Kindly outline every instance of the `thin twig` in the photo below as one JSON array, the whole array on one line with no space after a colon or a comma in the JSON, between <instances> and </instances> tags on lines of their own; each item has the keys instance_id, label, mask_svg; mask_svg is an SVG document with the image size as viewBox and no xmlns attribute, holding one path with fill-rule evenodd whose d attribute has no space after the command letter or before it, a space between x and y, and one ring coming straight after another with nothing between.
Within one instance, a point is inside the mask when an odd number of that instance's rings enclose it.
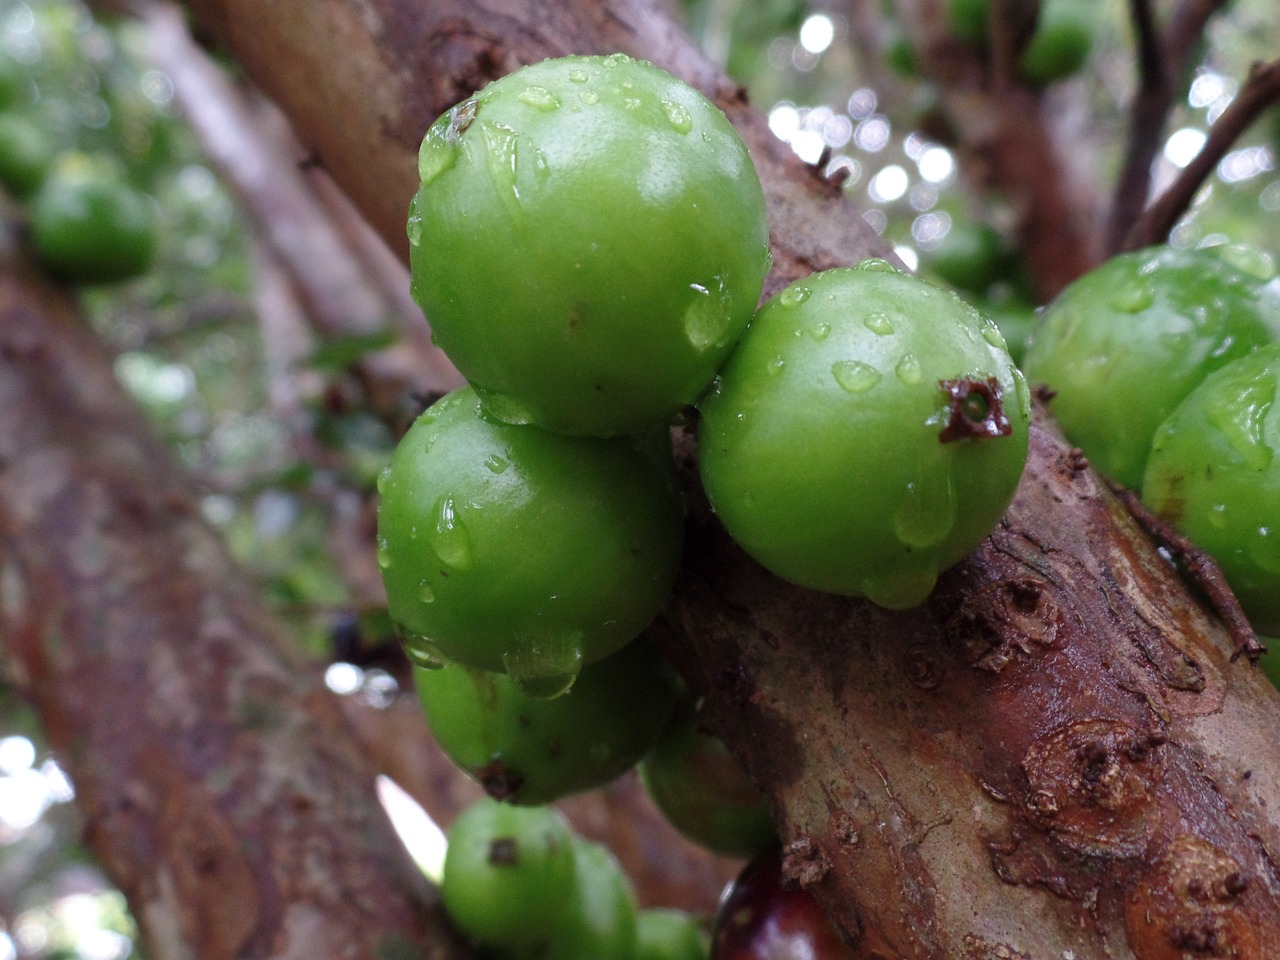
<instances>
[{"instance_id":1,"label":"thin twig","mask_svg":"<svg viewBox=\"0 0 1280 960\"><path fill-rule=\"evenodd\" d=\"M1236 98L1213 125L1202 148L1165 192L1152 203L1127 233L1121 250L1135 250L1164 240L1182 215L1188 210L1195 196L1212 171L1245 129L1249 127L1262 111L1280 100L1280 59L1264 64L1255 64Z\"/></svg>"},{"instance_id":2,"label":"thin twig","mask_svg":"<svg viewBox=\"0 0 1280 960\"><path fill-rule=\"evenodd\" d=\"M1123 241L1127 230L1140 215L1145 205L1150 187L1150 169L1172 105L1173 95L1167 67L1151 9L1151 0L1130 0L1130 11L1135 37L1138 84L1131 105L1124 161L1115 185L1106 238L1106 249L1114 253Z\"/></svg>"},{"instance_id":3,"label":"thin twig","mask_svg":"<svg viewBox=\"0 0 1280 960\"><path fill-rule=\"evenodd\" d=\"M1234 640L1235 648L1231 658L1233 662L1243 655L1253 664L1266 652L1216 561L1206 552L1143 503L1138 494L1117 484L1109 483L1110 488L1142 528L1162 546L1182 568L1194 584L1200 588Z\"/></svg>"}]
</instances>

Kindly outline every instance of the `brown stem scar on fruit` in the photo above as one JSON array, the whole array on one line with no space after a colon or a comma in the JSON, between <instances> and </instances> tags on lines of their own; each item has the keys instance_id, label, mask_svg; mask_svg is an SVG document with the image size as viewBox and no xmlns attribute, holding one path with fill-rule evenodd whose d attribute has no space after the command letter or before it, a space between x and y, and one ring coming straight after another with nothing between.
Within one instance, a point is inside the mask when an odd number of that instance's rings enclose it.
<instances>
[{"instance_id":1,"label":"brown stem scar on fruit","mask_svg":"<svg viewBox=\"0 0 1280 960\"><path fill-rule=\"evenodd\" d=\"M965 439L978 439L1012 435L1012 424L1003 411L1001 386L996 377L990 376L983 380L967 378L939 381L939 385L949 396L949 420L939 435L939 441L944 443Z\"/></svg>"},{"instance_id":2,"label":"brown stem scar on fruit","mask_svg":"<svg viewBox=\"0 0 1280 960\"><path fill-rule=\"evenodd\" d=\"M490 845L488 860L490 864L496 867L507 866L515 866L518 862L518 843L514 837L500 837L494 839Z\"/></svg>"}]
</instances>

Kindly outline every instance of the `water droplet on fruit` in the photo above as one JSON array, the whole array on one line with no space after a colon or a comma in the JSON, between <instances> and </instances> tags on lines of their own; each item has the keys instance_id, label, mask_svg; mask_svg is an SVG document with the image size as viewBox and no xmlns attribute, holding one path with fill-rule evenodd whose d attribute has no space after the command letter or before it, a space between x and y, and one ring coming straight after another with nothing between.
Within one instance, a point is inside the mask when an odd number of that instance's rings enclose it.
<instances>
[{"instance_id":1,"label":"water droplet on fruit","mask_svg":"<svg viewBox=\"0 0 1280 960\"><path fill-rule=\"evenodd\" d=\"M409 217L406 224L406 234L411 246L420 246L423 228L421 217L416 211L416 205L413 211Z\"/></svg>"},{"instance_id":2,"label":"water droplet on fruit","mask_svg":"<svg viewBox=\"0 0 1280 960\"><path fill-rule=\"evenodd\" d=\"M675 131L681 134L687 134L692 130L693 122L690 112L681 104L667 100L662 100L662 106L670 124Z\"/></svg>"},{"instance_id":3,"label":"water droplet on fruit","mask_svg":"<svg viewBox=\"0 0 1280 960\"><path fill-rule=\"evenodd\" d=\"M1277 259L1265 250L1248 244L1233 244L1214 246L1212 252L1242 272L1255 279L1265 283L1277 278Z\"/></svg>"},{"instance_id":4,"label":"water droplet on fruit","mask_svg":"<svg viewBox=\"0 0 1280 960\"><path fill-rule=\"evenodd\" d=\"M572 68L568 75L571 82L576 83L585 83L588 79L588 75L586 71L580 68Z\"/></svg>"},{"instance_id":5,"label":"water droplet on fruit","mask_svg":"<svg viewBox=\"0 0 1280 960\"><path fill-rule=\"evenodd\" d=\"M447 665L449 661L434 642L425 637L416 636L405 638L403 645L404 651L408 660L416 667L431 670L441 669Z\"/></svg>"},{"instance_id":6,"label":"water droplet on fruit","mask_svg":"<svg viewBox=\"0 0 1280 960\"><path fill-rule=\"evenodd\" d=\"M385 537L381 537L378 541L376 556L377 565L381 570L386 571L391 567L393 562L389 545Z\"/></svg>"},{"instance_id":7,"label":"water droplet on fruit","mask_svg":"<svg viewBox=\"0 0 1280 960\"><path fill-rule=\"evenodd\" d=\"M783 307L792 307L800 304L808 300L811 295L811 291L809 287L798 285L794 285L784 289L779 296L779 301Z\"/></svg>"},{"instance_id":8,"label":"water droplet on fruit","mask_svg":"<svg viewBox=\"0 0 1280 960\"><path fill-rule=\"evenodd\" d=\"M1250 559L1264 571L1270 574L1280 574L1280 534L1280 530L1265 526L1257 528L1255 537L1251 538L1247 550Z\"/></svg>"},{"instance_id":9,"label":"water droplet on fruit","mask_svg":"<svg viewBox=\"0 0 1280 960\"><path fill-rule=\"evenodd\" d=\"M390 480L392 473L391 466L387 464L379 473L376 482L376 489L379 495L384 493L387 485Z\"/></svg>"},{"instance_id":10,"label":"water droplet on fruit","mask_svg":"<svg viewBox=\"0 0 1280 960\"><path fill-rule=\"evenodd\" d=\"M919 479L909 482L904 496L893 517L894 533L904 545L913 549L923 549L936 546L950 533L956 522L958 505L956 493L949 471L943 470L939 476Z\"/></svg>"},{"instance_id":11,"label":"water droplet on fruit","mask_svg":"<svg viewBox=\"0 0 1280 960\"><path fill-rule=\"evenodd\" d=\"M544 87L536 85L529 85L516 97L519 101L542 112L549 112L556 109L560 104L559 98L553 93Z\"/></svg>"},{"instance_id":12,"label":"water droplet on fruit","mask_svg":"<svg viewBox=\"0 0 1280 960\"><path fill-rule=\"evenodd\" d=\"M809 335L816 341L820 342L826 339L829 335L831 331L831 324L824 321L813 326L809 331Z\"/></svg>"},{"instance_id":13,"label":"water droplet on fruit","mask_svg":"<svg viewBox=\"0 0 1280 960\"><path fill-rule=\"evenodd\" d=\"M516 132L510 128L493 122L481 121L479 125L485 147L485 159L490 176L496 186L508 188L509 192L503 191L501 195L508 210L515 214L519 213L517 182L517 150L518 138Z\"/></svg>"},{"instance_id":14,"label":"water droplet on fruit","mask_svg":"<svg viewBox=\"0 0 1280 960\"><path fill-rule=\"evenodd\" d=\"M908 609L922 603L932 591L936 581L936 574L929 566L899 570L866 578L859 585L860 592L876 604L891 609Z\"/></svg>"},{"instance_id":15,"label":"water droplet on fruit","mask_svg":"<svg viewBox=\"0 0 1280 960\"><path fill-rule=\"evenodd\" d=\"M731 322L731 318L723 281L718 279L712 289L700 284L689 284L696 295L685 311L683 323L685 334L691 346L700 352L719 344L727 335Z\"/></svg>"},{"instance_id":16,"label":"water droplet on fruit","mask_svg":"<svg viewBox=\"0 0 1280 960\"><path fill-rule=\"evenodd\" d=\"M858 394L868 391L874 387L881 379L881 373L865 363L854 360L842 360L833 364L832 373L839 386L848 393Z\"/></svg>"},{"instance_id":17,"label":"water droplet on fruit","mask_svg":"<svg viewBox=\"0 0 1280 960\"><path fill-rule=\"evenodd\" d=\"M863 323L867 329L878 336L886 336L895 333L895 328L891 318L887 314L881 313L873 313L864 318Z\"/></svg>"},{"instance_id":18,"label":"water droplet on fruit","mask_svg":"<svg viewBox=\"0 0 1280 960\"><path fill-rule=\"evenodd\" d=\"M777 355L769 361L766 367L766 372L770 377L775 377L781 373L785 365L785 360L781 355Z\"/></svg>"},{"instance_id":19,"label":"water droplet on fruit","mask_svg":"<svg viewBox=\"0 0 1280 960\"><path fill-rule=\"evenodd\" d=\"M895 266L883 258L868 258L854 265L853 269L870 272L881 272L894 273L898 272Z\"/></svg>"},{"instance_id":20,"label":"water droplet on fruit","mask_svg":"<svg viewBox=\"0 0 1280 960\"><path fill-rule=\"evenodd\" d=\"M469 532L452 497L444 496L437 500L434 510L435 524L431 536L432 545L438 557L448 566L457 570L467 570L473 565L474 559Z\"/></svg>"},{"instance_id":21,"label":"water droplet on fruit","mask_svg":"<svg viewBox=\"0 0 1280 960\"><path fill-rule=\"evenodd\" d=\"M433 603L435 599L435 591L428 582L424 580L420 585L419 594L419 598L422 603L427 604Z\"/></svg>"},{"instance_id":22,"label":"water droplet on fruit","mask_svg":"<svg viewBox=\"0 0 1280 960\"><path fill-rule=\"evenodd\" d=\"M901 358L895 367L895 374L900 381L906 384L911 385L920 383L923 377L922 364L913 354L907 353Z\"/></svg>"},{"instance_id":23,"label":"water droplet on fruit","mask_svg":"<svg viewBox=\"0 0 1280 960\"><path fill-rule=\"evenodd\" d=\"M477 387L476 391L482 400L483 412L493 419L505 424L524 425L531 423L536 419L534 410L528 403L508 394Z\"/></svg>"},{"instance_id":24,"label":"water droplet on fruit","mask_svg":"<svg viewBox=\"0 0 1280 960\"><path fill-rule=\"evenodd\" d=\"M1008 349L1006 340L998 328L993 323L987 322L982 329L982 335L985 341L992 347L1002 350Z\"/></svg>"},{"instance_id":25,"label":"water droplet on fruit","mask_svg":"<svg viewBox=\"0 0 1280 960\"><path fill-rule=\"evenodd\" d=\"M1208 523L1215 528L1220 530L1225 528L1227 524L1226 505L1225 503L1212 504L1207 514Z\"/></svg>"},{"instance_id":26,"label":"water droplet on fruit","mask_svg":"<svg viewBox=\"0 0 1280 960\"><path fill-rule=\"evenodd\" d=\"M625 54L619 53L614 53L606 57L603 62L605 67L611 69L616 68L617 66L631 62L631 58Z\"/></svg>"},{"instance_id":27,"label":"water droplet on fruit","mask_svg":"<svg viewBox=\"0 0 1280 960\"><path fill-rule=\"evenodd\" d=\"M1275 453L1265 439L1265 419L1275 400L1276 380L1272 376L1263 379L1249 381L1242 389L1228 397L1218 397L1216 402L1209 405L1205 414L1209 422L1220 431L1235 452L1241 456L1249 468L1260 471L1267 470Z\"/></svg>"},{"instance_id":28,"label":"water droplet on fruit","mask_svg":"<svg viewBox=\"0 0 1280 960\"><path fill-rule=\"evenodd\" d=\"M501 474L507 469L508 463L505 459L495 454L486 458L484 462L485 467L491 472L495 474Z\"/></svg>"},{"instance_id":29,"label":"water droplet on fruit","mask_svg":"<svg viewBox=\"0 0 1280 960\"><path fill-rule=\"evenodd\" d=\"M502 658L505 670L515 685L528 696L540 699L552 699L567 693L573 685L582 668L584 652L584 639L581 631L567 631L530 640L524 639L516 646L504 653Z\"/></svg>"},{"instance_id":30,"label":"water droplet on fruit","mask_svg":"<svg viewBox=\"0 0 1280 960\"><path fill-rule=\"evenodd\" d=\"M459 150L456 133L452 137L447 134L445 126L433 125L428 131L421 144L418 156L418 171L421 184L426 186L455 164Z\"/></svg>"},{"instance_id":31,"label":"water droplet on fruit","mask_svg":"<svg viewBox=\"0 0 1280 960\"><path fill-rule=\"evenodd\" d=\"M1135 280L1123 285L1114 292L1109 302L1109 306L1124 313L1134 314L1143 311L1153 304L1155 296L1154 287L1149 281Z\"/></svg>"},{"instance_id":32,"label":"water droplet on fruit","mask_svg":"<svg viewBox=\"0 0 1280 960\"><path fill-rule=\"evenodd\" d=\"M580 95L580 100L587 105L593 105L599 102L599 94L593 90L585 90Z\"/></svg>"}]
</instances>

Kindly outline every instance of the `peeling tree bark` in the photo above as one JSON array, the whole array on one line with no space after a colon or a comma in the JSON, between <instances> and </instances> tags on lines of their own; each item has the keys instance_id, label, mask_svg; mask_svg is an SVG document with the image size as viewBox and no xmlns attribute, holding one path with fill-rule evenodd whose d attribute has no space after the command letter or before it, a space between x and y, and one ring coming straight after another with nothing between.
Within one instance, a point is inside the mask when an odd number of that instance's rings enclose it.
<instances>
[{"instance_id":1,"label":"peeling tree bark","mask_svg":"<svg viewBox=\"0 0 1280 960\"><path fill-rule=\"evenodd\" d=\"M218 535L200 521L195 493L113 379L110 358L65 296L22 268L8 247L0 252L0 628L9 676L37 708L50 744L75 784L90 847L131 903L147 955L155 958L334 957L369 959L403 953L443 960L468 956L447 927L433 890L408 857L376 800L373 769L314 668L298 658L225 553Z\"/></svg>"},{"instance_id":2,"label":"peeling tree bark","mask_svg":"<svg viewBox=\"0 0 1280 960\"><path fill-rule=\"evenodd\" d=\"M670 648L707 699L709 715L771 796L788 851L788 873L813 890L866 960L909 960L1267 958L1280 940L1280 826L1270 808L1280 786L1280 761L1273 748L1280 698L1244 661L1231 662L1231 638L1043 415L1035 427L1028 473L1000 529L945 579L928 605L901 615L788 586L765 574L728 542L690 481L690 547L683 578L666 615ZM756 159L770 199L775 259L770 289L811 270L885 253L853 208L771 142L762 119L665 18L630 0L541 4L527 0L415 3L404 0L314 0L264 5L242 0L192 0L191 9L286 109L302 137L387 238L400 241L418 139L439 111L518 64L561 53L620 50L654 60L706 90L739 125Z\"/></svg>"}]
</instances>

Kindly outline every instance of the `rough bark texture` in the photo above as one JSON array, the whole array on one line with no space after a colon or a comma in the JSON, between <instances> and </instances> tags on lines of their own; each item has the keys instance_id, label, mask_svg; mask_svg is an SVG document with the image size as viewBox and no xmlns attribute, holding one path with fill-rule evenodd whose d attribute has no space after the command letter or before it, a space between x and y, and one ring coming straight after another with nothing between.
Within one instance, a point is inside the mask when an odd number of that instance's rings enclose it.
<instances>
[{"instance_id":1,"label":"rough bark texture","mask_svg":"<svg viewBox=\"0 0 1280 960\"><path fill-rule=\"evenodd\" d=\"M1168 960L1269 957L1280 940L1280 827L1269 807L1280 786L1280 763L1273 748L1280 698L1244 661L1231 662L1231 638L1043 417L1034 431L1030 468L1004 524L975 555L947 576L929 605L903 615L790 587L765 574L728 542L689 482L693 507L686 572L667 616L670 646L707 697L709 714L774 800L793 878L813 889L865 959ZM884 252L855 210L772 143L762 119L665 19L635 2L301 0L265 5L244 0L195 0L192 10L290 114L299 133L385 236L400 242L418 138L439 112L488 80L524 62L562 53L620 50L652 59L708 91L741 127L769 192L776 259L770 289L808 270ZM7 470L3 498L13 516L44 515L49 537L66 539L84 594L62 631L18 634L33 666L96 619L109 624L118 610L108 592L132 582L126 562L79 533L105 494L30 480L57 467L61 451ZM211 714L251 721L292 687L278 679L264 698L253 684L192 684L190 692L160 689L139 715L159 718L129 735L145 745L187 716L179 708L208 687L235 692L235 702L208 704ZM182 806L146 808L179 831L192 819L215 837L218 792L185 788L134 759L137 781L163 799L173 789ZM197 671L219 671L264 657L221 641L214 610L183 610L175 598L139 636L198 625L213 639ZM131 489L120 492L118 551L162 519L179 534L191 524ZM172 664L174 647L159 647L145 657L111 646L109 683L134 682L156 657ZM58 587L35 579L31 560L3 580L8 610ZM48 706L53 734L67 744L83 742L81 706L73 696ZM217 733L140 750L148 763L222 744ZM120 819L100 818L108 857L133 842L126 805ZM80 441L55 448L87 455L90 431L113 457L112 434L89 409ZM287 819L284 836L324 847L325 829ZM245 784L247 811L261 811L267 785ZM111 745L82 743L85 775ZM9 351L25 351L21 324L7 324ZM39 394L42 408L68 415L60 396ZM25 437L32 424L8 421L4 437ZM274 893L245 910L270 911L283 901ZM315 729L281 731L309 743Z\"/></svg>"},{"instance_id":2,"label":"rough bark texture","mask_svg":"<svg viewBox=\"0 0 1280 960\"><path fill-rule=\"evenodd\" d=\"M369 958L409 954L446 960L467 955L447 929L433 890L407 856L375 798L373 769L315 669L288 652L288 640L262 609L249 581L235 570L217 535L200 521L195 493L113 379L111 359L66 297L24 270L8 245L0 253L0 625L10 678L36 705L51 746L74 782L87 826L87 841L111 879L124 891L139 923L145 953L152 958L326 957Z\"/></svg>"}]
</instances>

